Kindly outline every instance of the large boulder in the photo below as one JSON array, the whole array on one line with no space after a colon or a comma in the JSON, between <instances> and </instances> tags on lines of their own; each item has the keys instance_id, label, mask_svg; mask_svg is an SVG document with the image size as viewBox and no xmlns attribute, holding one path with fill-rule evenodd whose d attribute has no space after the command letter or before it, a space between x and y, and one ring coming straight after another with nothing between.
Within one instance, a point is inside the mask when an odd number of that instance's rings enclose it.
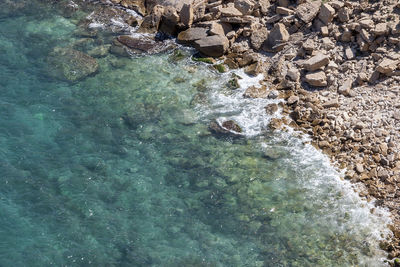
<instances>
[{"instance_id":1,"label":"large boulder","mask_svg":"<svg viewBox=\"0 0 400 267\"><path fill-rule=\"evenodd\" d=\"M250 0L235 0L234 3L235 8L240 11L243 15L249 15L253 12L255 5L256 5L254 1Z\"/></svg>"},{"instance_id":2,"label":"large boulder","mask_svg":"<svg viewBox=\"0 0 400 267\"><path fill-rule=\"evenodd\" d=\"M332 21L334 17L336 11L335 10L332 6L326 3L325 4L321 6L319 15L319 19L326 25Z\"/></svg>"},{"instance_id":3,"label":"large boulder","mask_svg":"<svg viewBox=\"0 0 400 267\"><path fill-rule=\"evenodd\" d=\"M309 71L314 71L329 64L329 58L328 56L321 53L318 53L318 54L309 59L305 62L304 63L304 67Z\"/></svg>"},{"instance_id":4,"label":"large boulder","mask_svg":"<svg viewBox=\"0 0 400 267\"><path fill-rule=\"evenodd\" d=\"M154 6L150 14L144 17L142 22L138 30L138 32L143 33L156 33L159 29L160 24L164 13L164 7L157 5L158 6Z\"/></svg>"},{"instance_id":5,"label":"large boulder","mask_svg":"<svg viewBox=\"0 0 400 267\"><path fill-rule=\"evenodd\" d=\"M282 50L283 47L290 37L288 32L286 29L285 25L281 24L282 23L277 23L271 31L263 48L265 50L269 52L276 52Z\"/></svg>"},{"instance_id":6,"label":"large boulder","mask_svg":"<svg viewBox=\"0 0 400 267\"><path fill-rule=\"evenodd\" d=\"M197 50L206 56L219 57L223 55L227 52L229 45L229 41L225 36L219 35L215 35L211 36L208 36L204 38L197 40L194 45Z\"/></svg>"},{"instance_id":7,"label":"large boulder","mask_svg":"<svg viewBox=\"0 0 400 267\"><path fill-rule=\"evenodd\" d=\"M321 2L320 0L316 1L314 1L308 0L308 1L304 3L299 5L296 9L296 14L303 22L308 23L314 20L314 18L318 15L319 9L320 11Z\"/></svg>"},{"instance_id":8,"label":"large boulder","mask_svg":"<svg viewBox=\"0 0 400 267\"><path fill-rule=\"evenodd\" d=\"M175 8L171 7L165 7L164 10L159 28L159 32L172 36L176 36L177 32L177 26L180 20L180 18Z\"/></svg>"},{"instance_id":9,"label":"large boulder","mask_svg":"<svg viewBox=\"0 0 400 267\"><path fill-rule=\"evenodd\" d=\"M376 69L379 73L385 74L389 74L394 71L397 67L399 63L399 61L392 60L387 58L385 58L379 63Z\"/></svg>"},{"instance_id":10,"label":"large boulder","mask_svg":"<svg viewBox=\"0 0 400 267\"><path fill-rule=\"evenodd\" d=\"M304 79L309 85L317 87L323 87L327 86L327 82L325 73L322 71L318 71L316 72L312 72L307 74Z\"/></svg>"},{"instance_id":11,"label":"large boulder","mask_svg":"<svg viewBox=\"0 0 400 267\"><path fill-rule=\"evenodd\" d=\"M50 76L58 79L71 82L75 82L83 79L90 75L95 74L98 70L98 64L96 60L92 57L80 51L68 48L56 48L47 56L48 72Z\"/></svg>"},{"instance_id":12,"label":"large boulder","mask_svg":"<svg viewBox=\"0 0 400 267\"><path fill-rule=\"evenodd\" d=\"M193 23L194 17L194 13L193 6L190 4L184 4L180 12L180 22L186 27L191 27L191 26Z\"/></svg>"},{"instance_id":13,"label":"large boulder","mask_svg":"<svg viewBox=\"0 0 400 267\"><path fill-rule=\"evenodd\" d=\"M265 27L261 27L261 28L254 31L252 33L250 40L252 46L255 50L259 50L263 45L266 40L267 40L268 36L269 33L267 28Z\"/></svg>"},{"instance_id":14,"label":"large boulder","mask_svg":"<svg viewBox=\"0 0 400 267\"><path fill-rule=\"evenodd\" d=\"M178 43L190 45L194 44L197 40L207 37L207 35L208 29L200 27L192 27L194 28L190 28L187 30L180 32L177 38Z\"/></svg>"}]
</instances>

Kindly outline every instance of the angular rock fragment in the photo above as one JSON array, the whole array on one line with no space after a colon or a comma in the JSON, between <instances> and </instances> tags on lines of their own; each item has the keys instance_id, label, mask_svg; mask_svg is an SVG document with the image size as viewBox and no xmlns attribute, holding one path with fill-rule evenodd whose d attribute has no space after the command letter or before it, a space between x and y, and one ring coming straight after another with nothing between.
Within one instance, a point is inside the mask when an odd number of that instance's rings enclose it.
<instances>
[{"instance_id":1,"label":"angular rock fragment","mask_svg":"<svg viewBox=\"0 0 400 267\"><path fill-rule=\"evenodd\" d=\"M249 15L252 13L255 6L256 5L254 1L248 0L235 0L234 3L235 8L240 11L243 15Z\"/></svg>"},{"instance_id":2,"label":"angular rock fragment","mask_svg":"<svg viewBox=\"0 0 400 267\"><path fill-rule=\"evenodd\" d=\"M321 1L306 1L308 2L299 5L296 9L296 14L304 23L308 23L312 21L317 16L320 9L321 3Z\"/></svg>"},{"instance_id":3,"label":"angular rock fragment","mask_svg":"<svg viewBox=\"0 0 400 267\"><path fill-rule=\"evenodd\" d=\"M321 53L318 53L318 54L307 60L303 65L308 71L314 71L329 64L329 58L328 56Z\"/></svg>"},{"instance_id":4,"label":"angular rock fragment","mask_svg":"<svg viewBox=\"0 0 400 267\"><path fill-rule=\"evenodd\" d=\"M267 39L269 33L267 28L265 27L263 27L253 32L250 38L251 44L252 46L255 50L259 50Z\"/></svg>"},{"instance_id":5,"label":"angular rock fragment","mask_svg":"<svg viewBox=\"0 0 400 267\"><path fill-rule=\"evenodd\" d=\"M193 6L190 4L184 4L179 14L180 16L180 22L186 27L191 27L192 23L193 25L194 15Z\"/></svg>"},{"instance_id":6,"label":"angular rock fragment","mask_svg":"<svg viewBox=\"0 0 400 267\"><path fill-rule=\"evenodd\" d=\"M335 9L330 6L330 5L326 3L321 6L320 11L318 18L326 25L332 21L335 14Z\"/></svg>"},{"instance_id":7,"label":"angular rock fragment","mask_svg":"<svg viewBox=\"0 0 400 267\"><path fill-rule=\"evenodd\" d=\"M327 82L325 73L322 71L318 71L316 72L309 73L305 76L305 80L303 80L309 84L309 85L317 87L323 87L327 86Z\"/></svg>"},{"instance_id":8,"label":"angular rock fragment","mask_svg":"<svg viewBox=\"0 0 400 267\"><path fill-rule=\"evenodd\" d=\"M269 52L276 52L282 50L282 49L285 44L289 39L289 34L284 25L280 23L277 23L272 30L268 36L267 40L263 48L265 50Z\"/></svg>"},{"instance_id":9,"label":"angular rock fragment","mask_svg":"<svg viewBox=\"0 0 400 267\"><path fill-rule=\"evenodd\" d=\"M378 68L376 70L380 73L384 74L388 74L394 71L397 67L399 62L397 61L386 58L382 60L377 67Z\"/></svg>"}]
</instances>

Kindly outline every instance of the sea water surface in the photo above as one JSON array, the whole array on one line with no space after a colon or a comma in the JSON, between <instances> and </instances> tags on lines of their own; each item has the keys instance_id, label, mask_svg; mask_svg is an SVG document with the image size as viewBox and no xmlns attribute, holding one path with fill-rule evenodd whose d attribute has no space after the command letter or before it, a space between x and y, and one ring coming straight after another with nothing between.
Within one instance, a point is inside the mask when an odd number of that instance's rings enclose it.
<instances>
[{"instance_id":1,"label":"sea water surface","mask_svg":"<svg viewBox=\"0 0 400 267\"><path fill-rule=\"evenodd\" d=\"M75 83L69 83L50 78L46 73L46 56L55 47L68 47L81 40L73 33L77 30L76 21L61 16L53 8L33 2L24 8L0 13L0 266L382 266L385 255L379 248L379 243L387 234L388 214L361 200L348 183L341 180L327 158L299 138L283 132L270 132L267 127L269 117L263 110L268 101L244 99L242 95L247 86L254 84L262 77L248 77L239 71L241 88L234 90L226 86L231 74L219 74L206 65L194 62L189 58L192 51L183 49L188 56L179 61L173 60L173 52L124 59L111 54L97 59L101 68L97 74ZM234 119L242 127L246 137L237 139L219 138L209 133L208 124L214 120Z\"/></svg>"}]
</instances>

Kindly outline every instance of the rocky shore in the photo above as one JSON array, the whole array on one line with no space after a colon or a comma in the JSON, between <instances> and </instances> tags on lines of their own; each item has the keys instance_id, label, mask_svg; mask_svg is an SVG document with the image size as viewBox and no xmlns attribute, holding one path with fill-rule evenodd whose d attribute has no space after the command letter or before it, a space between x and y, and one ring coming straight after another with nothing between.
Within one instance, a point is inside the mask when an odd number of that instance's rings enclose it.
<instances>
[{"instance_id":1,"label":"rocky shore","mask_svg":"<svg viewBox=\"0 0 400 267\"><path fill-rule=\"evenodd\" d=\"M345 178L363 185L360 195L370 199L377 199L376 204L387 208L392 212L394 224L390 227L394 234L393 240L381 246L389 252L389 260L398 257L400 253L400 197L398 190L400 183L400 152L399 147L400 131L400 88L397 84L400 79L400 56L398 52L400 40L399 5L397 1L318 1L260 0L210 1L198 0L176 1L171 0L159 1L112 0L111 2L136 11L145 17L140 23L139 32L153 33L160 32L169 36L176 36L179 43L195 47L205 57L220 57L229 69L245 68L247 73L255 75L263 72L265 79L260 88L249 88L246 97L280 97L286 100L283 111L287 118L273 119L270 126L279 129L288 125L312 136L313 144L328 154L336 166L347 169ZM275 106L267 106L266 111L272 114L279 109Z\"/></svg>"},{"instance_id":2,"label":"rocky shore","mask_svg":"<svg viewBox=\"0 0 400 267\"><path fill-rule=\"evenodd\" d=\"M176 39L178 43L196 48L200 54L197 60L212 64L220 73L230 69L244 68L247 74L254 75L263 74L265 78L259 86L249 88L243 96L251 98L281 98L286 100L283 105L266 105L266 112L272 115L280 110L285 116L281 119L271 119L270 128L275 129L294 128L311 136L313 144L328 154L336 166L347 171L344 178L360 185L360 195L390 210L393 218L393 240L381 244L391 260L400 256L400 194L397 189L400 185L400 86L396 83L400 82L400 5L396 0L373 1L362 1L250 0L110 0L81 1L61 1L57 3L65 16L72 16L77 10L75 2L98 4L102 6L84 20L80 21L81 31L75 33L83 39L72 48L51 51L48 61L52 66L53 76L73 82L96 72L98 67L95 58L99 58L110 52L122 56L145 53L157 53L176 47L171 37ZM219 124L212 121L211 132L240 135L241 128L233 120ZM97 34L105 34L111 42L92 45ZM69 58L70 64L59 64L54 57L60 54ZM17 9L24 4L6 0L4 6ZM71 71L70 66L83 66L78 73ZM84 54L78 51L78 47L87 47ZM145 35L132 35L132 29ZM396 260L390 264L400 266ZM235 76L231 86L235 87Z\"/></svg>"}]
</instances>

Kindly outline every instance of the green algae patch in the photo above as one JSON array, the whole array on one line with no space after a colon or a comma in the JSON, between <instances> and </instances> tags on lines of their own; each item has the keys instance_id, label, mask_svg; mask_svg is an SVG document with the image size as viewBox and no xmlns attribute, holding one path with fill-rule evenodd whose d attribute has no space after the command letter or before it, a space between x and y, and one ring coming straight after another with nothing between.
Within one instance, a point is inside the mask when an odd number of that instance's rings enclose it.
<instances>
[{"instance_id":1,"label":"green algae patch","mask_svg":"<svg viewBox=\"0 0 400 267\"><path fill-rule=\"evenodd\" d=\"M216 62L215 59L214 59L210 57L202 58L204 57L192 57L193 61L198 62L200 62L208 64L214 64Z\"/></svg>"},{"instance_id":2,"label":"green algae patch","mask_svg":"<svg viewBox=\"0 0 400 267\"><path fill-rule=\"evenodd\" d=\"M224 64L217 64L213 66L219 73L223 73L227 72L227 70Z\"/></svg>"}]
</instances>

